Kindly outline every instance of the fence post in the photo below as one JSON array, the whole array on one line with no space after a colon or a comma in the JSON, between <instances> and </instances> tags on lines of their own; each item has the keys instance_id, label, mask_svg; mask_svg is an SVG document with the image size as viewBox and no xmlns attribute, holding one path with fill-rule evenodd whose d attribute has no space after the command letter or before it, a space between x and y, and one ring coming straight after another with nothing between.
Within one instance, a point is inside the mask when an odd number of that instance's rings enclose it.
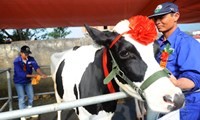
<instances>
[{"instance_id":1,"label":"fence post","mask_svg":"<svg viewBox=\"0 0 200 120\"><path fill-rule=\"evenodd\" d=\"M7 81L8 89L8 93L9 107L9 111L12 111L13 110L12 105L12 89L11 85L12 87L11 80L11 69L10 67L7 71Z\"/></svg>"}]
</instances>

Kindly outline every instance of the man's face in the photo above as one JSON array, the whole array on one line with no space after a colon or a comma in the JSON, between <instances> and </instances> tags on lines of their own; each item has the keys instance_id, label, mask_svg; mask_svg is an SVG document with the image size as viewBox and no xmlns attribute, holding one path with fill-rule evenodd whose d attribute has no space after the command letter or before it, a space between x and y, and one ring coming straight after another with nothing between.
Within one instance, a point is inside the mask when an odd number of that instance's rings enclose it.
<instances>
[{"instance_id":1,"label":"man's face","mask_svg":"<svg viewBox=\"0 0 200 120\"><path fill-rule=\"evenodd\" d=\"M153 19L155 23L155 25L156 25L159 32L167 32L171 30L175 27L176 27L178 18L179 18L179 13L170 13L168 14L154 17Z\"/></svg>"},{"instance_id":2,"label":"man's face","mask_svg":"<svg viewBox=\"0 0 200 120\"><path fill-rule=\"evenodd\" d=\"M23 60L27 60L27 59L29 55L28 53L22 53L21 51L21 56Z\"/></svg>"}]
</instances>

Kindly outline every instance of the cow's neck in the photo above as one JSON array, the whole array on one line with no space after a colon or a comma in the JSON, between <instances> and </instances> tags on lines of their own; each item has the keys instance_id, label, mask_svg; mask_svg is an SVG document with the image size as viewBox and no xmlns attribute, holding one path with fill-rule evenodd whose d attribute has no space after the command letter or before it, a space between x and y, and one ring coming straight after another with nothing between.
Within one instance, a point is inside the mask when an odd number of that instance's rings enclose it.
<instances>
[{"instance_id":1,"label":"cow's neck","mask_svg":"<svg viewBox=\"0 0 200 120\"><path fill-rule=\"evenodd\" d=\"M102 58L103 50L101 49L96 52L95 57L93 62L89 64L84 73L81 79L81 81L79 85L79 88L80 98L83 98L95 96L104 94L108 94L109 92L107 85L103 84L104 76L102 64ZM107 111L112 112L115 110L116 106L116 101L110 101L112 102L108 102L101 104L101 103L99 104L87 106L85 107L89 112L93 114L97 114L98 112L99 111L103 109ZM112 65L110 61L111 59L109 55L108 57L108 70L110 71L112 67ZM112 81L113 83L113 85L118 92L119 90L119 88L115 82L116 81ZM111 104L112 104L112 107L106 106ZM92 86L93 87L88 87L88 86Z\"/></svg>"},{"instance_id":2,"label":"cow's neck","mask_svg":"<svg viewBox=\"0 0 200 120\"><path fill-rule=\"evenodd\" d=\"M94 91L88 90L90 91L85 91L85 93L89 93L89 94L85 96L85 95L81 97L89 97L94 95L90 95L90 92L92 92L92 94L97 95L105 94L109 93L109 91L107 87L103 82L103 81L105 77L103 71L102 62L102 58L103 50L101 49L96 52L95 57L93 62L89 64L84 73L81 79L81 81L79 87L85 89L83 90L87 89L84 87L90 86L90 85L94 87L95 85ZM107 67L109 72L111 71L112 67L111 58L109 54L107 54L108 56L108 60ZM116 81L112 81L113 83L113 85L117 92L118 90L119 92L119 88L118 85L114 82Z\"/></svg>"}]
</instances>

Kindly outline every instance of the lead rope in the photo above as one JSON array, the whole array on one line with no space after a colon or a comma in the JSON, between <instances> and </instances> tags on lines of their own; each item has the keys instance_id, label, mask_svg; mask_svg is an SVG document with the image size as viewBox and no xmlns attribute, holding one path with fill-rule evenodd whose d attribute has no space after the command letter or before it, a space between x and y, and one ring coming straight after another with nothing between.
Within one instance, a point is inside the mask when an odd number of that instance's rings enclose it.
<instances>
[{"instance_id":1,"label":"lead rope","mask_svg":"<svg viewBox=\"0 0 200 120\"><path fill-rule=\"evenodd\" d=\"M119 86L120 86L121 90L125 91L126 94L130 95L130 96L135 98L134 101L135 101L136 115L138 120L144 120L144 116L146 115L146 110L144 105L144 101L140 95L128 85L124 85L120 82L119 81L117 77L115 76L114 75L114 79Z\"/></svg>"},{"instance_id":2,"label":"lead rope","mask_svg":"<svg viewBox=\"0 0 200 120\"><path fill-rule=\"evenodd\" d=\"M145 106L143 101L140 101L136 99L134 99L136 108L136 115L138 120L144 120L144 116L146 115L146 111Z\"/></svg>"},{"instance_id":3,"label":"lead rope","mask_svg":"<svg viewBox=\"0 0 200 120\"><path fill-rule=\"evenodd\" d=\"M121 90L125 91L126 94L130 95L130 96L135 98L141 101L144 101L140 95L128 85L125 85L120 82L119 81L117 77L115 75L114 78L115 81L119 86Z\"/></svg>"}]
</instances>

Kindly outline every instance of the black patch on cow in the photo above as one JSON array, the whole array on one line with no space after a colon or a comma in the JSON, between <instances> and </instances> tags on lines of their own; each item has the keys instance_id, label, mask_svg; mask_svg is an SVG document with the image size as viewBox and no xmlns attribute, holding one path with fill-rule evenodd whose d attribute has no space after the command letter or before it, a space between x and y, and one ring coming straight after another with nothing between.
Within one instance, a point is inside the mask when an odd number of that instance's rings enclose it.
<instances>
[{"instance_id":1,"label":"black patch on cow","mask_svg":"<svg viewBox=\"0 0 200 120\"><path fill-rule=\"evenodd\" d=\"M74 93L76 97L77 100L78 98L78 93L76 83L74 86ZM79 111L77 106L76 110L78 111L76 112L79 116Z\"/></svg>"},{"instance_id":2,"label":"black patch on cow","mask_svg":"<svg viewBox=\"0 0 200 120\"><path fill-rule=\"evenodd\" d=\"M63 98L64 91L63 87L62 78L62 74L63 68L65 64L65 58L60 64L56 73L56 87L58 94L60 97L61 98Z\"/></svg>"},{"instance_id":3,"label":"black patch on cow","mask_svg":"<svg viewBox=\"0 0 200 120\"><path fill-rule=\"evenodd\" d=\"M111 48L112 53L119 67L129 79L133 82L141 82L144 78L145 73L147 68L147 64L143 61L141 56L139 52L137 50L135 46L131 44L127 41L123 40L119 40L117 44ZM126 82L120 78L119 77L120 82L126 84ZM120 38L123 39L123 38L124 37Z\"/></svg>"},{"instance_id":4,"label":"black patch on cow","mask_svg":"<svg viewBox=\"0 0 200 120\"><path fill-rule=\"evenodd\" d=\"M74 51L78 49L80 46L74 46L73 49Z\"/></svg>"},{"instance_id":5,"label":"black patch on cow","mask_svg":"<svg viewBox=\"0 0 200 120\"><path fill-rule=\"evenodd\" d=\"M105 86L103 83L104 75L102 69L102 50L98 51L97 51L95 55L94 62L90 63L88 67L86 69L81 79L81 81L79 85L79 88L80 98L85 98L109 93L109 91L106 84ZM117 102L115 101L117 100L113 101L102 103L92 105L84 106L83 106L89 113L93 114L97 114L99 111L104 110L108 112L114 112L116 108ZM114 86L117 86L115 82L113 81L112 81ZM119 92L119 88L115 88L117 92L118 90Z\"/></svg>"}]
</instances>

